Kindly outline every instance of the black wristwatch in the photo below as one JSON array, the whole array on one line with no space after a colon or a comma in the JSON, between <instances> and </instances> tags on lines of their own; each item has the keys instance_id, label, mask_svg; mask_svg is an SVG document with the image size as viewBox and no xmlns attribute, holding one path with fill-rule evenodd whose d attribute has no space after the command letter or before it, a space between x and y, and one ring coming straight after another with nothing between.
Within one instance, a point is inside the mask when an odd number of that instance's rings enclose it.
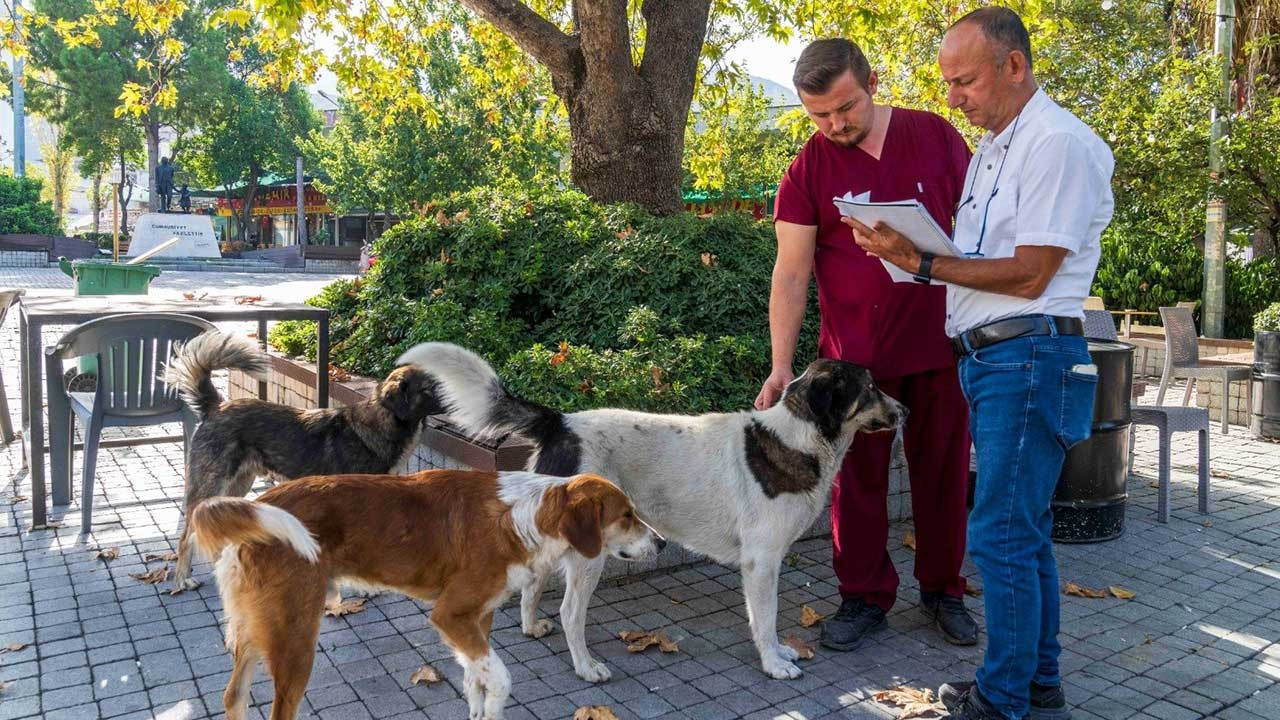
<instances>
[{"instance_id":1,"label":"black wristwatch","mask_svg":"<svg viewBox=\"0 0 1280 720\"><path fill-rule=\"evenodd\" d=\"M932 262L935 256L933 253L922 251L918 271L914 273L913 278L917 283L928 284L932 281L931 270Z\"/></svg>"}]
</instances>

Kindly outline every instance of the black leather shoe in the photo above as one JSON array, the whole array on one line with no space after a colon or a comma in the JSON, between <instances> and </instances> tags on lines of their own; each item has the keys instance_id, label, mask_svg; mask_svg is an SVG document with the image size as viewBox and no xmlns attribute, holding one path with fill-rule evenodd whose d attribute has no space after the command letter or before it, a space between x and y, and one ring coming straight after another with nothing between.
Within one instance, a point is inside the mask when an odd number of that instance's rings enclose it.
<instances>
[{"instance_id":1,"label":"black leather shoe","mask_svg":"<svg viewBox=\"0 0 1280 720\"><path fill-rule=\"evenodd\" d=\"M947 709L951 718L967 720L1004 720L1004 716L982 696L974 681L963 682L947 683L941 686L938 691L939 698Z\"/></svg>"},{"instance_id":2,"label":"black leather shoe","mask_svg":"<svg viewBox=\"0 0 1280 720\"><path fill-rule=\"evenodd\" d=\"M823 622L820 641L823 647L839 651L853 650L868 635L887 626L885 612L878 607L866 603L859 599L845 599L836 614Z\"/></svg>"},{"instance_id":3,"label":"black leather shoe","mask_svg":"<svg viewBox=\"0 0 1280 720\"><path fill-rule=\"evenodd\" d=\"M930 617L947 642L961 646L976 645L978 638L978 629L977 624L965 606L963 598L951 596L938 592L925 592L921 591L921 606L926 615Z\"/></svg>"},{"instance_id":4,"label":"black leather shoe","mask_svg":"<svg viewBox=\"0 0 1280 720\"><path fill-rule=\"evenodd\" d=\"M1027 718L1031 720L1069 720L1071 715L1065 699L1065 695L1060 685L1044 686L1033 682L1030 687L1030 709ZM950 710L962 706L966 693L975 692L976 683L972 681L943 684L938 691L940 701Z\"/></svg>"}]
</instances>

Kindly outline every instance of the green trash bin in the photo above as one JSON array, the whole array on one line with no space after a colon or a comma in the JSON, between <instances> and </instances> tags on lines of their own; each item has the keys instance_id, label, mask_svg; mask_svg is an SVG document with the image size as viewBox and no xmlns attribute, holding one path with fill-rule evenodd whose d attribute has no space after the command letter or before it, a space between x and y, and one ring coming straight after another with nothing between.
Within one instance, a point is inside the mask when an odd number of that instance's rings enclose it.
<instances>
[{"instance_id":1,"label":"green trash bin","mask_svg":"<svg viewBox=\"0 0 1280 720\"><path fill-rule=\"evenodd\" d=\"M138 295L147 295L151 281L161 273L160 267L145 264L127 265L95 260L81 260L71 261L64 257L58 257L59 269L75 280L75 296ZM97 375L96 357L81 357L79 361L79 373Z\"/></svg>"},{"instance_id":2,"label":"green trash bin","mask_svg":"<svg viewBox=\"0 0 1280 720\"><path fill-rule=\"evenodd\" d=\"M76 296L123 295L147 295L150 281L161 273L160 267L152 265L126 265L94 260L83 260L71 261L64 257L59 257L58 262L63 272L75 280Z\"/></svg>"}]
</instances>

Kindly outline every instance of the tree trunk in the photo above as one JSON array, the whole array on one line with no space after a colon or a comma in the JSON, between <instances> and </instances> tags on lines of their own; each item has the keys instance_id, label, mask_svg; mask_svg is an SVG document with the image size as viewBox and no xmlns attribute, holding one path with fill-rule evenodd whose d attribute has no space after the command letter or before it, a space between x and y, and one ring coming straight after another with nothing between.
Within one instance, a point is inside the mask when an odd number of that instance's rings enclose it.
<instances>
[{"instance_id":1,"label":"tree trunk","mask_svg":"<svg viewBox=\"0 0 1280 720\"><path fill-rule=\"evenodd\" d=\"M103 178L103 172L94 172L91 179L92 195L91 199L92 221L93 232L95 236L100 234L100 219L102 208L102 200L101 189Z\"/></svg>"},{"instance_id":2,"label":"tree trunk","mask_svg":"<svg viewBox=\"0 0 1280 720\"><path fill-rule=\"evenodd\" d=\"M1280 234L1280 220L1273 220L1268 227L1257 228L1252 235L1251 242L1254 259L1274 257L1278 255L1277 239Z\"/></svg>"},{"instance_id":3,"label":"tree trunk","mask_svg":"<svg viewBox=\"0 0 1280 720\"><path fill-rule=\"evenodd\" d=\"M160 208L160 199L156 183L156 169L159 163L160 123L149 119L144 126L147 150L148 182L149 193L148 198L148 212L157 212Z\"/></svg>"},{"instance_id":4,"label":"tree trunk","mask_svg":"<svg viewBox=\"0 0 1280 720\"><path fill-rule=\"evenodd\" d=\"M525 5L509 0L462 0L465 4L506 34L550 71L555 91L568 109L571 137L572 181L588 195L599 202L634 202L662 215L680 211L684 135L709 14L710 0L642 0L647 39L639 66L633 62L626 0L573 0L576 33L568 35Z\"/></svg>"},{"instance_id":5,"label":"tree trunk","mask_svg":"<svg viewBox=\"0 0 1280 720\"><path fill-rule=\"evenodd\" d=\"M249 168L248 181L241 209L241 228L242 240L248 249L249 241L249 230L252 219L252 205L256 195L260 171L260 166L252 162ZM259 244L261 248L261 238Z\"/></svg>"},{"instance_id":6,"label":"tree trunk","mask_svg":"<svg viewBox=\"0 0 1280 720\"><path fill-rule=\"evenodd\" d=\"M117 200L120 212L119 217L119 231L122 236L127 236L127 217L128 215L127 204L132 195L131 189L128 196L125 195L126 177L126 166L123 151L119 156L119 183L117 186Z\"/></svg>"}]
</instances>

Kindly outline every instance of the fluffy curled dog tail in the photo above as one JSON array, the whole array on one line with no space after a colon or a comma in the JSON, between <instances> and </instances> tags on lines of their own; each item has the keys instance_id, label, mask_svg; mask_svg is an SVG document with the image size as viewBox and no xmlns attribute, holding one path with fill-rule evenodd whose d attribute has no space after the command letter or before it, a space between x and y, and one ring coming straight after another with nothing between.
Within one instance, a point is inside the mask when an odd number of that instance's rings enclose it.
<instances>
[{"instance_id":1,"label":"fluffy curled dog tail","mask_svg":"<svg viewBox=\"0 0 1280 720\"><path fill-rule=\"evenodd\" d=\"M496 373L482 357L471 351L451 343L429 342L417 345L403 353L397 361L399 365L412 365L433 376L437 380L440 400L448 407L450 419L464 430L478 436L494 437L511 433L519 433L539 443L546 443L551 431L562 426L561 413L557 410L515 397L502 384Z\"/></svg>"},{"instance_id":2,"label":"fluffy curled dog tail","mask_svg":"<svg viewBox=\"0 0 1280 720\"><path fill-rule=\"evenodd\" d=\"M234 497L216 497L201 502L193 509L190 521L191 531L195 545L206 558L217 558L225 547L234 544L283 542L308 562L318 562L320 547L310 531L296 517L284 510L271 505Z\"/></svg>"},{"instance_id":3,"label":"fluffy curled dog tail","mask_svg":"<svg viewBox=\"0 0 1280 720\"><path fill-rule=\"evenodd\" d=\"M249 338L211 330L200 335L183 345L164 370L164 381L168 386L176 389L186 404L194 410L201 419L215 413L223 400L210 380L211 372L218 369L236 369L258 378L264 377L269 369L269 357Z\"/></svg>"}]
</instances>

